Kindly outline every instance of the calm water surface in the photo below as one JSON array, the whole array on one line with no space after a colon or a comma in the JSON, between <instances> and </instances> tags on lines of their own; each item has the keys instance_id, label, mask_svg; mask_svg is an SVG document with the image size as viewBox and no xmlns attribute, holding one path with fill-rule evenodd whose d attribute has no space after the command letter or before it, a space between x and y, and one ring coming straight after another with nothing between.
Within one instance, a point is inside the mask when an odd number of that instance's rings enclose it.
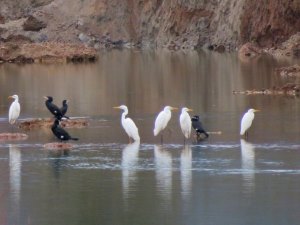
<instances>
[{"instance_id":1,"label":"calm water surface","mask_svg":"<svg viewBox=\"0 0 300 225\"><path fill-rule=\"evenodd\" d=\"M241 62L235 54L225 54L198 52L111 51L102 53L96 64L64 65L16 65L8 64L0 65L0 132L25 132L30 136L26 141L0 142L0 224L22 225L26 224L35 225L95 224L114 225L151 225L162 224L166 225L223 224L239 225L244 224L300 224L300 142L299 135L300 103L298 97L233 95L232 90L260 89L283 85L291 80L286 80L275 74L275 68L296 63L296 61L277 61L266 56L250 62ZM44 149L43 144L56 141L49 129L40 129L25 131L10 127L7 122L7 112L10 103L6 96L19 93L22 110L20 119L49 117L42 96L51 95L59 105L64 98L70 100L68 115L72 117L86 117L89 121L89 127L80 129L67 129L70 133L80 139L70 151L53 151ZM208 140L196 144L191 138L185 147L178 123L179 112L174 112L165 135L165 143L160 145L160 138L154 138L152 134L154 117L166 104L178 107L186 106L194 109L193 114L199 114L208 131L220 131L222 134L211 134ZM111 107L125 103L129 108L129 114L139 128L141 143L127 144L128 139L120 125L120 113ZM238 134L240 117L250 107L261 109L256 115L248 141L241 140Z\"/></svg>"}]
</instances>

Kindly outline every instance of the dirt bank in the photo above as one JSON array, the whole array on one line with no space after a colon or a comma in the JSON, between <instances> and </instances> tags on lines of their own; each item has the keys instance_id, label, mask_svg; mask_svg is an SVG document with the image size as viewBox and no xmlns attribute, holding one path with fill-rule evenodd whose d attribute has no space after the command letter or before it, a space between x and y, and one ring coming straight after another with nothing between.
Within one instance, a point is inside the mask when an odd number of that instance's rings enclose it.
<instances>
[{"instance_id":1,"label":"dirt bank","mask_svg":"<svg viewBox=\"0 0 300 225\"><path fill-rule=\"evenodd\" d=\"M120 1L116 0L107 1L103 0L22 0L18 1L2 0L0 4L0 35L2 42L17 35L21 35L34 43L45 42L63 42L81 44L95 48L129 47L183 49L208 48L222 50L235 50L247 42L253 42L262 48L269 48L278 46L300 30L300 2L291 0L204 0L141 0L137 1L129 0Z\"/></svg>"}]
</instances>

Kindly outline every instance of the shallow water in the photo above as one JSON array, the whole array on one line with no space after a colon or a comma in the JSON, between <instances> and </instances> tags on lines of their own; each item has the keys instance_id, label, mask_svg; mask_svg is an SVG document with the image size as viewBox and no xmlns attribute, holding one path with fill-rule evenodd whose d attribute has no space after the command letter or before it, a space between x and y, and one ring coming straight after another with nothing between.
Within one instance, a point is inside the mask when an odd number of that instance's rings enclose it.
<instances>
[{"instance_id":1,"label":"shallow water","mask_svg":"<svg viewBox=\"0 0 300 225\"><path fill-rule=\"evenodd\" d=\"M10 103L6 96L19 93L22 110L21 119L51 116L44 106L43 96L52 95L58 105L65 98L70 100L68 115L72 117L86 117L89 121L89 127L80 129L67 129L74 136L80 138L72 150L58 151L43 149L45 143L56 141L49 129L40 129L25 131L30 137L24 141L0 142L0 224L147 224L179 224L299 224L300 184L299 98L276 96L254 96L232 95L233 90L259 89L280 86L287 82L274 73L276 67L292 64L296 61L279 61L266 57L250 62L240 62L235 54L225 54L198 52L165 52L111 51L102 53L96 64L62 65L0 65L0 132L21 132L7 123L7 110ZM187 106L194 109L194 114L199 114L207 131L218 131L222 134L211 134L208 140L198 143L191 139L184 147L178 123L179 112L174 112L164 137L164 144L160 146L160 137L154 138L152 134L154 117L167 104L178 107ZM129 114L140 128L141 144L127 144L128 139L120 125L120 113L111 107L125 103L129 108ZM240 117L250 106L262 110L256 116L247 141L241 140L238 134Z\"/></svg>"}]
</instances>

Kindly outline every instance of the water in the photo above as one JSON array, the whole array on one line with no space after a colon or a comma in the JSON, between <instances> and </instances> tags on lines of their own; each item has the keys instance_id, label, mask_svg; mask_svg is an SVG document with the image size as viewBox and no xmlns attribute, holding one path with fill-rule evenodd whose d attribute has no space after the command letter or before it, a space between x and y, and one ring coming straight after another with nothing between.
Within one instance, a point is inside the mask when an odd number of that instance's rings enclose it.
<instances>
[{"instance_id":1,"label":"water","mask_svg":"<svg viewBox=\"0 0 300 225\"><path fill-rule=\"evenodd\" d=\"M24 141L0 142L0 224L29 224L33 225L62 224L111 224L146 225L163 224L167 225L216 224L299 224L300 184L299 98L278 96L254 96L232 95L233 90L259 89L282 85L287 82L274 73L275 68L296 63L296 61L277 61L266 56L251 62L240 62L235 54L225 54L198 52L167 52L112 51L102 53L96 64L63 65L18 65L8 64L0 65L0 132L21 131L7 124L7 113L10 102L6 96L19 93L22 110L20 119L50 117L49 112L45 109L43 96L52 95L58 105L65 98L70 100L68 115L86 117L90 124L87 128L67 130L74 136L80 138L72 150L56 151L43 149L43 144L56 141L49 129L40 129L25 131L30 137ZM197 143L190 139L185 147L178 123L179 112L174 112L164 139L164 145L160 145L160 138L154 138L152 134L154 117L167 104L178 107L186 106L194 109L194 114L199 114L207 131L220 131L222 134L211 134L208 140ZM129 114L140 128L141 144L128 144L128 139L120 125L120 112L111 107L125 103L129 108ZM248 142L239 139L239 122L242 115L249 107L260 109L255 118Z\"/></svg>"}]
</instances>

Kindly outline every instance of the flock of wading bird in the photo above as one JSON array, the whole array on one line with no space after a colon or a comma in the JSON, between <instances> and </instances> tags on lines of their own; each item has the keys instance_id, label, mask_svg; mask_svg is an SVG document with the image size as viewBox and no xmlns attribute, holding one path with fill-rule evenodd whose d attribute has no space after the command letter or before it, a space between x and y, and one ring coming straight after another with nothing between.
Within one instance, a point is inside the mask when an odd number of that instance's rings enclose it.
<instances>
[{"instance_id":1,"label":"flock of wading bird","mask_svg":"<svg viewBox=\"0 0 300 225\"><path fill-rule=\"evenodd\" d=\"M63 141L74 140L78 140L78 138L71 137L67 131L60 126L60 122L63 118L70 119L66 114L68 107L67 100L63 100L61 108L54 104L52 96L46 96L45 99L46 99L45 104L47 108L55 117L54 122L51 127L52 132L59 140ZM192 126L195 131L195 135L198 141L209 137L209 135L204 129L200 120L199 116L196 115L191 118L188 112L193 110L186 107L182 107L179 122L182 132L184 136L184 140L189 139L191 135ZM121 122L122 126L129 137L129 141L140 142L140 138L139 134L138 129L134 122L131 118L127 117L128 113L128 109L126 105L121 105L113 108L123 110L121 117ZM163 132L171 118L171 110L177 110L177 108L170 106L165 106L163 110L158 114L155 120L153 133L155 137L156 136L161 133L161 142L163 142ZM244 114L241 120L241 124L240 135L245 136L246 140L248 136L248 131L252 124L254 117L255 112L260 111L251 108ZM18 95L13 95L8 97L14 99L9 109L9 123L14 124L18 118L20 114L21 109Z\"/></svg>"}]
</instances>

